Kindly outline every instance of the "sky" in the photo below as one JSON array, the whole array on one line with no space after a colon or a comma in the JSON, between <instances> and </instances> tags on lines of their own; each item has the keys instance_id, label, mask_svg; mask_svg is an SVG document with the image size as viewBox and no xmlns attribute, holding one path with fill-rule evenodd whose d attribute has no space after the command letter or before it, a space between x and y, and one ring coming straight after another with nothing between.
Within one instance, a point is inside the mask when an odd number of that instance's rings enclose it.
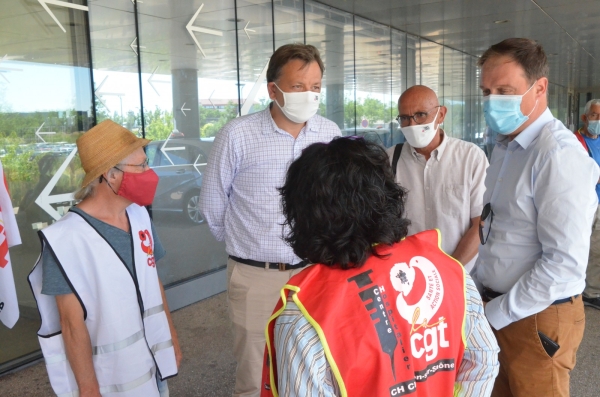
<instances>
[{"instance_id":1,"label":"sky","mask_svg":"<svg viewBox=\"0 0 600 397\"><path fill-rule=\"evenodd\" d=\"M90 97L89 68L19 61L17 60L5 60L0 65L0 112L64 111L71 109L86 111L90 109ZM129 110L137 113L140 108L139 85L138 74L121 72L94 70L94 83L97 93L108 108L110 113L122 111L125 116ZM144 108L151 111L156 107L163 109L172 109L171 75L157 75L152 76L152 86L148 81L151 77L149 73L142 73L142 84ZM199 99L211 98L237 100L237 80L199 78ZM256 82L244 82L241 96L245 99ZM266 86L263 82L255 101L268 98ZM357 92L357 98L362 99L370 95L370 93ZM185 104L188 109L190 104Z\"/></svg>"}]
</instances>

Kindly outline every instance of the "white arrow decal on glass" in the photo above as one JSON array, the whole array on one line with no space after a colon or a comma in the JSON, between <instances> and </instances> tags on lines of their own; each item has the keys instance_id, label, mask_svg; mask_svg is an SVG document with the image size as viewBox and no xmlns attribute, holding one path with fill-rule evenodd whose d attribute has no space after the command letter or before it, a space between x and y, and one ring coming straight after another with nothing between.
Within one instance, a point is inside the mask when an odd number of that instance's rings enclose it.
<instances>
[{"instance_id":1,"label":"white arrow decal on glass","mask_svg":"<svg viewBox=\"0 0 600 397\"><path fill-rule=\"evenodd\" d=\"M108 111L110 112L110 110L106 104L101 96L99 95L102 95L98 92L104 84L107 79L110 76L106 76L102 81L98 87L94 92L95 95L98 99L104 106L107 110Z\"/></svg>"},{"instance_id":2,"label":"white arrow decal on glass","mask_svg":"<svg viewBox=\"0 0 600 397\"><path fill-rule=\"evenodd\" d=\"M185 146L175 147L166 147L167 144L171 136L171 133L164 142L160 149L163 154L171 164L171 165L175 165L174 164L170 157L167 153L167 151L172 151L185 150ZM176 123L175 119L174 121L174 128L173 132L177 132Z\"/></svg>"},{"instance_id":3,"label":"white arrow decal on glass","mask_svg":"<svg viewBox=\"0 0 600 397\"><path fill-rule=\"evenodd\" d=\"M249 40L250 38L250 37L248 33L249 32L255 32L255 30L249 29L248 30L248 26L250 22L249 20L243 30L246 34Z\"/></svg>"},{"instance_id":4,"label":"white arrow decal on glass","mask_svg":"<svg viewBox=\"0 0 600 397\"><path fill-rule=\"evenodd\" d=\"M153 71L151 75L147 81L149 81L148 82L157 94L159 97L160 95L160 94L157 90L153 84L154 83L159 83L170 84L168 83L170 82L166 81L157 80L153 78L157 69L158 69L158 65Z\"/></svg>"},{"instance_id":5,"label":"white arrow decal on glass","mask_svg":"<svg viewBox=\"0 0 600 397\"><path fill-rule=\"evenodd\" d=\"M137 37L131 42L130 46L134 52L137 57L138 55L136 41L137 41ZM144 49L147 47L143 46L139 46L140 49Z\"/></svg>"},{"instance_id":6,"label":"white arrow decal on glass","mask_svg":"<svg viewBox=\"0 0 600 397\"><path fill-rule=\"evenodd\" d=\"M88 11L88 7L67 2L58 0L37 0L62 30L66 34L66 30L49 8L47 5L48 4L80 10L84 11Z\"/></svg>"},{"instance_id":7,"label":"white arrow decal on glass","mask_svg":"<svg viewBox=\"0 0 600 397\"><path fill-rule=\"evenodd\" d=\"M36 199L35 203L48 213L53 218L58 221L61 217L60 214L51 204L74 200L74 192L65 194L51 195L50 194L71 161L77 152L77 148L75 148L67 157L63 163Z\"/></svg>"},{"instance_id":8,"label":"white arrow decal on glass","mask_svg":"<svg viewBox=\"0 0 600 397\"><path fill-rule=\"evenodd\" d=\"M51 131L45 132L41 132L42 127L44 126L45 122L36 130L35 134L42 142L46 143L46 141L40 136L43 134L48 135L52 134L56 134L56 132L49 132Z\"/></svg>"},{"instance_id":9,"label":"white arrow decal on glass","mask_svg":"<svg viewBox=\"0 0 600 397\"><path fill-rule=\"evenodd\" d=\"M247 114L250 110L266 76L267 71L269 63L268 61L253 86L251 90L242 107L239 115L243 116Z\"/></svg>"},{"instance_id":10,"label":"white arrow decal on glass","mask_svg":"<svg viewBox=\"0 0 600 397\"><path fill-rule=\"evenodd\" d=\"M203 2L192 18L186 26L186 28L199 49L206 59L206 55L203 50L195 36L193 32L197 32L209 34L217 36L223 36L223 32L215 30L200 27L192 26L204 6Z\"/></svg>"},{"instance_id":11,"label":"white arrow decal on glass","mask_svg":"<svg viewBox=\"0 0 600 397\"><path fill-rule=\"evenodd\" d=\"M213 109L216 109L216 107L212 101L211 99L215 91L214 89L208 98L209 103L212 105Z\"/></svg>"},{"instance_id":12,"label":"white arrow decal on glass","mask_svg":"<svg viewBox=\"0 0 600 397\"><path fill-rule=\"evenodd\" d=\"M108 92L101 92L100 90L109 76L106 76L99 85L94 92L94 94L98 99L104 106L108 112L112 111L110 109L104 101L103 95L106 96L113 96L122 97L126 95L124 93Z\"/></svg>"},{"instance_id":13,"label":"white arrow decal on glass","mask_svg":"<svg viewBox=\"0 0 600 397\"><path fill-rule=\"evenodd\" d=\"M195 161L193 165L196 170L199 174L199 175L203 175L202 174L198 168L200 166L204 166L208 164L206 163L198 163L198 161L202 155L203 154L199 154Z\"/></svg>"},{"instance_id":14,"label":"white arrow decal on glass","mask_svg":"<svg viewBox=\"0 0 600 397\"><path fill-rule=\"evenodd\" d=\"M5 77L3 73L4 73L7 71L22 71L23 69L14 68L4 67L0 67L0 74L7 83L10 83L10 81ZM0 60L0 65L3 61L7 60L8 55L6 53L5 56L1 59Z\"/></svg>"},{"instance_id":15,"label":"white arrow decal on glass","mask_svg":"<svg viewBox=\"0 0 600 397\"><path fill-rule=\"evenodd\" d=\"M185 111L187 110L188 111L192 110L188 108L184 108L186 104L186 103L185 101L181 108L180 110L181 110L185 117L186 115Z\"/></svg>"}]
</instances>

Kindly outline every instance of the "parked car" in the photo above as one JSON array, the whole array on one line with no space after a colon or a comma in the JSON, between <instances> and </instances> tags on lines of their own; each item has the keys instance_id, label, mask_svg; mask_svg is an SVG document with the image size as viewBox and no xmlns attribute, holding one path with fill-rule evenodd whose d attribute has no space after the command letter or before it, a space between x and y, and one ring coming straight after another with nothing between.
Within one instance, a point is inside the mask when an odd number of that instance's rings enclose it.
<instances>
[{"instance_id":1,"label":"parked car","mask_svg":"<svg viewBox=\"0 0 600 397\"><path fill-rule=\"evenodd\" d=\"M342 135L345 136L354 136L352 135L361 136L371 142L376 143L386 148L390 147L398 143L405 143L405 138L401 131L397 126L397 123L392 123L392 125L381 128L347 128L342 130Z\"/></svg>"},{"instance_id":2,"label":"parked car","mask_svg":"<svg viewBox=\"0 0 600 397\"><path fill-rule=\"evenodd\" d=\"M168 140L165 146L165 141L153 141L147 147L146 152L150 167L157 173L160 178L152 208L153 211L169 211L182 213L184 219L194 224L201 224L206 220L199 208L199 198L203 175L211 148L213 143L202 141L198 139L182 139Z\"/></svg>"}]
</instances>

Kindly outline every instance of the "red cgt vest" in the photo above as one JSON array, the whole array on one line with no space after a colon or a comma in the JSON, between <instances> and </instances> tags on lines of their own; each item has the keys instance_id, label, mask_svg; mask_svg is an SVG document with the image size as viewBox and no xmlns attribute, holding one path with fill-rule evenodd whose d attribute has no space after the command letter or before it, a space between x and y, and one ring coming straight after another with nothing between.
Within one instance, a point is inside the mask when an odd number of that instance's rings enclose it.
<instances>
[{"instance_id":1,"label":"red cgt vest","mask_svg":"<svg viewBox=\"0 0 600 397\"><path fill-rule=\"evenodd\" d=\"M282 295L266 328L267 346L264 359L262 397L278 396L277 366L274 339L274 327L277 318L285 308L288 293L316 331L343 397L385 396L396 397L405 395L442 397L453 395L456 375L462 359L465 345L464 328L466 305L465 274L461 264L441 250L439 230L430 230L409 237L390 247L382 247L378 253L388 256L381 258L371 256L361 268L347 270L321 265L312 266L291 279L283 289Z\"/></svg>"}]
</instances>

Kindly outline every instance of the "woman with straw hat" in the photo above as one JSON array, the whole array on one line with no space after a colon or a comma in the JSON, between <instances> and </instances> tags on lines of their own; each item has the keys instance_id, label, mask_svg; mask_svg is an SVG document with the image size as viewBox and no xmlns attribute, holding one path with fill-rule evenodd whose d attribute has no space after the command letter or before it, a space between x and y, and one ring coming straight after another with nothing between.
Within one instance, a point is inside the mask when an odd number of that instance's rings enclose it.
<instances>
[{"instance_id":1,"label":"woman with straw hat","mask_svg":"<svg viewBox=\"0 0 600 397\"><path fill-rule=\"evenodd\" d=\"M165 379L176 375L181 357L177 336L170 315L163 288L156 271L156 261L164 256L165 252L144 206L152 203L159 177L150 169L143 149L150 141L140 138L116 123L106 120L82 135L77 142L81 162L86 174L80 190L75 197L81 202L59 221L39 232L42 245L42 253L29 278L38 306L42 321L38 334L52 387L58 396L100 396L118 392L120 396L169 396Z\"/></svg>"}]
</instances>

